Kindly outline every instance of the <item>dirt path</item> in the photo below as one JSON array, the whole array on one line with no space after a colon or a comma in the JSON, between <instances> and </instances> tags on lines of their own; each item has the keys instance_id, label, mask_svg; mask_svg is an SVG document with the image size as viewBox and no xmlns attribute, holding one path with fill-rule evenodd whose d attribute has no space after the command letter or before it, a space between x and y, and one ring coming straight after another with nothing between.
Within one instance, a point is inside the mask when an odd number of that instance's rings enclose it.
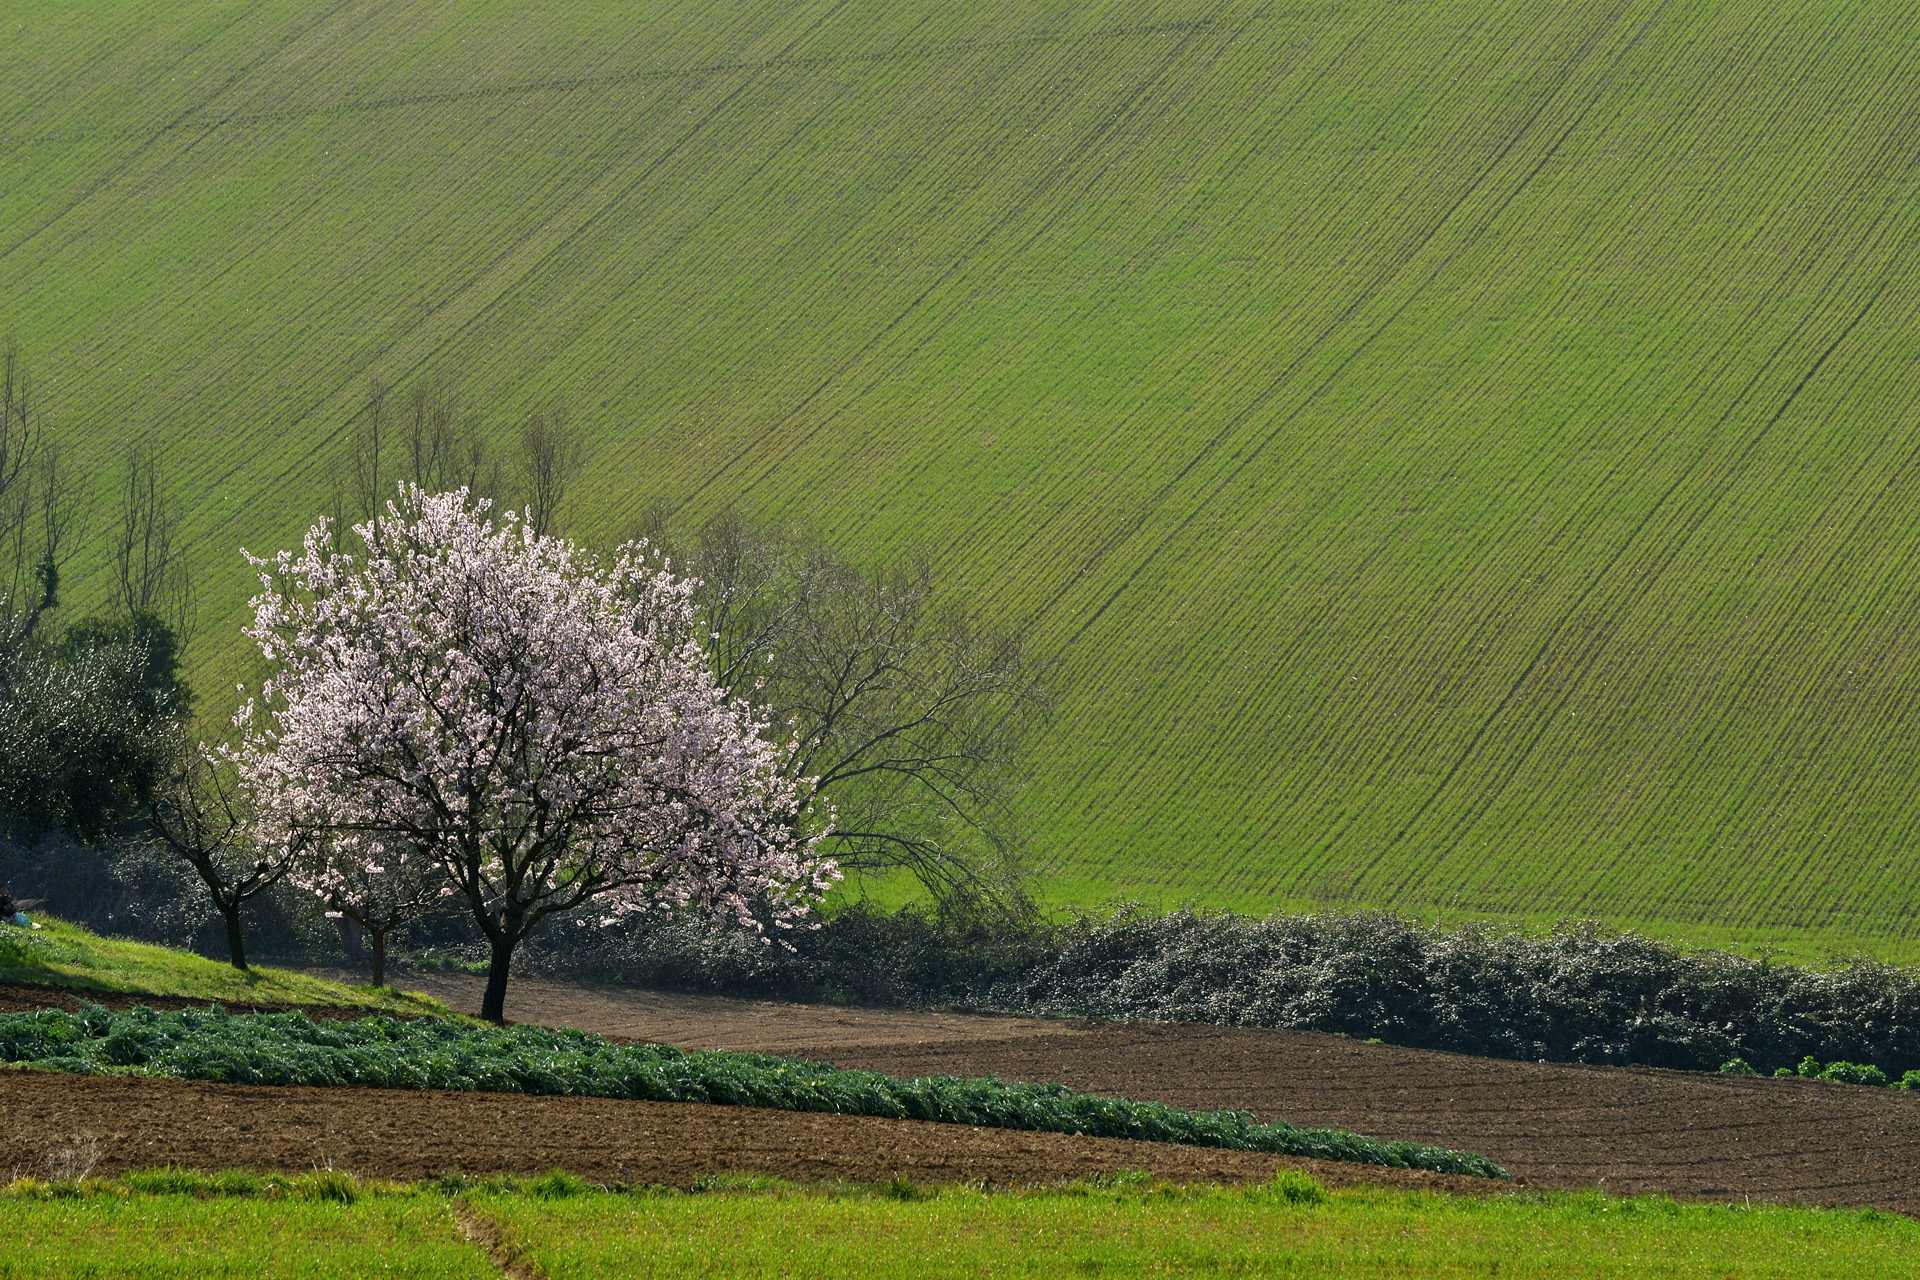
<instances>
[{"instance_id":1,"label":"dirt path","mask_svg":"<svg viewBox=\"0 0 1920 1280\"><path fill-rule=\"evenodd\" d=\"M1513 1062L1371 1044L1318 1033L1182 1025L1097 1023L753 1002L527 981L510 988L509 1016L691 1047L760 1049L901 1075L997 1075L1010 1080L1059 1082L1077 1090L1201 1108L1233 1107L1271 1118L1480 1151L1537 1186L1831 1205L1865 1204L1920 1215L1920 1094L1798 1080L1754 1079L1662 1070ZM477 1008L481 982L443 974L405 981L456 1008Z\"/></svg>"}]
</instances>

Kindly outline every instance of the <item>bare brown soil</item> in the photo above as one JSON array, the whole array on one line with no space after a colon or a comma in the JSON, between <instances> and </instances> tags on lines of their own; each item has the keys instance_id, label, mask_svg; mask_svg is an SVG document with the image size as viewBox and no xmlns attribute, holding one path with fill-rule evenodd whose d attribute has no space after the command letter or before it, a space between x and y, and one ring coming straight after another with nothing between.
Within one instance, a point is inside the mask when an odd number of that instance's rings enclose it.
<instances>
[{"instance_id":1,"label":"bare brown soil","mask_svg":"<svg viewBox=\"0 0 1920 1280\"><path fill-rule=\"evenodd\" d=\"M1536 1186L1824 1205L1868 1205L1920 1215L1920 1094L1798 1080L1766 1080L1670 1071L1512 1062L1370 1044L1314 1033L1178 1025L1069 1022L960 1013L920 1013L669 995L610 987L516 979L507 1003L510 1018L690 1047L758 1049L904 1075L993 1075L1187 1107L1246 1109L1263 1117L1480 1151ZM926 1178L980 1176L999 1181L1045 1181L1098 1171L1106 1158L1176 1176L1230 1179L1241 1160L1270 1173L1274 1159L1130 1143L1138 1157L1087 1145L1095 1140L917 1125L816 1116L769 1120L731 1108L667 1108L673 1113L717 1112L735 1117L675 1130L646 1120L672 1146L672 1170L763 1168L790 1176L862 1178L906 1169ZM522 1151L509 1143L424 1157L421 1167L524 1171L563 1165L603 1180L680 1182L680 1177L633 1172L628 1154L608 1155L590 1125L579 1136ZM641 1103L398 1094L497 1118L521 1113L486 1109L588 1103L613 1117ZM403 982L459 1010L477 1010L481 981L454 975L409 974ZM284 1150L299 1168L346 1152L321 1152L311 1124ZM811 1155L780 1155L786 1124L819 1149ZM317 1094L335 1108L357 1109L356 1091ZM152 1139L137 1115L113 1130ZM46 1121L48 1141L74 1129L75 1121ZM1049 1164L1056 1149L1096 1163ZM0 1101L10 1105L15 1076L0 1076ZM1339 1165L1351 1175L1379 1180L1383 1173ZM85 1123L104 1133L112 1109ZM102 1082L74 1081L79 1097Z\"/></svg>"},{"instance_id":2,"label":"bare brown soil","mask_svg":"<svg viewBox=\"0 0 1920 1280\"><path fill-rule=\"evenodd\" d=\"M700 1048L792 1054L797 1049L844 1043L882 1044L1015 1039L1057 1033L1066 1023L1045 1019L989 1014L863 1008L664 993L610 985L515 978L508 987L507 1020L586 1030L617 1038ZM463 975L409 972L395 982L404 989L429 995L456 1012L478 1015L485 980ZM346 981L365 981L364 976L343 970L312 968L305 972Z\"/></svg>"},{"instance_id":3,"label":"bare brown soil","mask_svg":"<svg viewBox=\"0 0 1920 1280\"><path fill-rule=\"evenodd\" d=\"M1661 1070L1512 1062L1362 1043L1314 1033L1174 1025L1116 1024L1017 1041L892 1046L823 1046L805 1055L894 1074L995 1074L1007 1079L1057 1081L1080 1091L1156 1100L1191 1108L1233 1107L1310 1126L1325 1126L1482 1152L1537 1187L1598 1187L1616 1194L1663 1193L1686 1198L1874 1206L1920 1215L1920 1095L1804 1080L1758 1079Z\"/></svg>"},{"instance_id":4,"label":"bare brown soil","mask_svg":"<svg viewBox=\"0 0 1920 1280\"><path fill-rule=\"evenodd\" d=\"M1152 1143L724 1106L421 1091L227 1085L0 1070L0 1108L5 1114L12 1168L0 1163L0 1176L75 1171L75 1158L101 1176L157 1165L295 1171L331 1166L367 1177L420 1180L448 1172L535 1174L559 1167L603 1183L688 1185L710 1172L771 1173L797 1180L877 1181L903 1173L927 1183L983 1179L995 1185L1035 1185L1139 1168L1168 1180L1240 1183L1263 1180L1282 1167L1306 1169L1329 1186L1371 1185L1484 1193L1506 1186L1489 1180Z\"/></svg>"}]
</instances>

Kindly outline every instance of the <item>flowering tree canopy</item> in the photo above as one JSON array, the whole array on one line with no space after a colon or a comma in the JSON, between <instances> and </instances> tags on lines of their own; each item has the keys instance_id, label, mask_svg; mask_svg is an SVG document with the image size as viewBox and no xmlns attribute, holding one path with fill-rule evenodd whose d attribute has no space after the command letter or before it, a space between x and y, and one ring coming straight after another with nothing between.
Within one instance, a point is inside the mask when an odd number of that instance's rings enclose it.
<instances>
[{"instance_id":1,"label":"flowering tree canopy","mask_svg":"<svg viewBox=\"0 0 1920 1280\"><path fill-rule=\"evenodd\" d=\"M404 849L438 862L493 946L483 1016L500 1021L512 951L542 918L592 902L603 922L645 908L702 907L754 929L790 927L838 874L796 822L797 789L751 711L727 700L693 634L692 584L649 562L638 543L600 561L561 538L538 535L510 511L497 521L463 490L434 496L407 485L384 518L353 529L367 550L360 560L336 550L325 519L309 530L302 552L248 560L262 573L250 635L274 671L238 716L244 736L233 757L259 816L256 837L268 846L360 849L368 869Z\"/></svg>"}]
</instances>

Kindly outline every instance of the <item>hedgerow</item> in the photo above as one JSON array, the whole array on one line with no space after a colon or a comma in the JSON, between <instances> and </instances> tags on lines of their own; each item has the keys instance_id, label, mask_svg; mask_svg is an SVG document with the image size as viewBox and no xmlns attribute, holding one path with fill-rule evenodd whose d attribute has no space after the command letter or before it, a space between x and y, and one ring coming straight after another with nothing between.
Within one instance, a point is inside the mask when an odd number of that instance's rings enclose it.
<instances>
[{"instance_id":1,"label":"hedgerow","mask_svg":"<svg viewBox=\"0 0 1920 1280\"><path fill-rule=\"evenodd\" d=\"M139 1007L120 1015L90 1004L74 1015L58 1010L0 1016L0 1059L62 1071L130 1074L260 1085L376 1086L694 1102L907 1119L1195 1145L1503 1178L1505 1170L1476 1154L1281 1123L1261 1124L1246 1112L1186 1112L1160 1104L1069 1093L1062 1086L941 1077L905 1079L767 1055L683 1050L649 1044L616 1044L593 1034L533 1027L490 1028L379 1016L351 1021L314 1021L300 1013L230 1016L217 1006L166 1014Z\"/></svg>"}]
</instances>

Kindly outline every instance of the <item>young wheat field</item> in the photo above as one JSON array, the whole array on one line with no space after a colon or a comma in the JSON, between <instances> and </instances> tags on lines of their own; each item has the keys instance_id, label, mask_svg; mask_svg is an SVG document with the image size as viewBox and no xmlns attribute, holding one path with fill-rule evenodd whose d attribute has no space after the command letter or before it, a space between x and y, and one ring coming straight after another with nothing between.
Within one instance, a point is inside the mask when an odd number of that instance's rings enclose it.
<instances>
[{"instance_id":1,"label":"young wheat field","mask_svg":"<svg viewBox=\"0 0 1920 1280\"><path fill-rule=\"evenodd\" d=\"M804 521L858 558L925 547L954 587L1061 658L1059 717L1035 756L1031 832L1057 901L1190 899L1248 909L1340 903L1539 918L1574 913L1746 941L1797 940L1920 954L1920 628L1920 168L1920 8L1897 0L1441 0L1425 5L1187 0L773 0L452 5L438 0L14 0L0 28L0 310L105 515L130 441L152 438L187 503L201 620L190 656L204 714L222 716L247 665L237 626L251 583L237 550L286 547L328 502L344 437L372 381L451 380L503 436L532 408L562 400L591 437L590 471L565 510L573 533L612 540L653 510ZM66 584L74 613L105 601L105 537L94 537Z\"/></svg>"}]
</instances>

